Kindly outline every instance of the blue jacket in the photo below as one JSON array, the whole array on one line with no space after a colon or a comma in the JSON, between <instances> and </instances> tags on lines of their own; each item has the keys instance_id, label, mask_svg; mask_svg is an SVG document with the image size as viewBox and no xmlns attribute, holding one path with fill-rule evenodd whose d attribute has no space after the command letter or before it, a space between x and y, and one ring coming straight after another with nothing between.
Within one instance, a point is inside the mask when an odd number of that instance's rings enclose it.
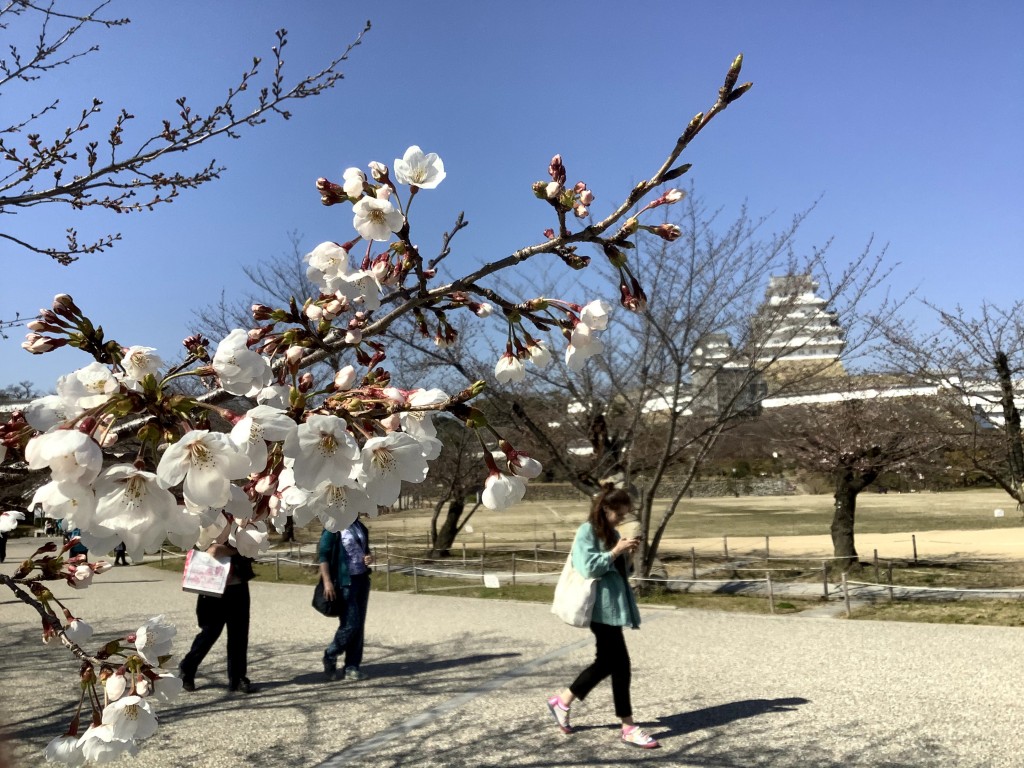
<instances>
[{"instance_id":1,"label":"blue jacket","mask_svg":"<svg viewBox=\"0 0 1024 768\"><path fill-rule=\"evenodd\" d=\"M593 622L615 626L630 626L637 629L640 624L640 615L634 596L628 584L613 564L611 553L597 536L590 523L585 521L577 530L572 548L572 567L586 578L596 578L597 590L592 618Z\"/></svg>"},{"instance_id":2,"label":"blue jacket","mask_svg":"<svg viewBox=\"0 0 1024 768\"><path fill-rule=\"evenodd\" d=\"M318 562L330 563L333 571L332 580L336 587L346 587L351 585L351 579L347 559L342 547L340 532L334 532L323 530L318 547Z\"/></svg>"}]
</instances>

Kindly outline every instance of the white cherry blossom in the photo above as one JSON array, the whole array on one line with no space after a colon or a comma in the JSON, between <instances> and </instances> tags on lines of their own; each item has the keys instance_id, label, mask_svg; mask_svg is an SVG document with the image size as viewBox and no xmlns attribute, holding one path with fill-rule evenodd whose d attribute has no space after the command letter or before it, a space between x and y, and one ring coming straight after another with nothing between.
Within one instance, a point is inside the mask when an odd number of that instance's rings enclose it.
<instances>
[{"instance_id":1,"label":"white cherry blossom","mask_svg":"<svg viewBox=\"0 0 1024 768\"><path fill-rule=\"evenodd\" d=\"M45 750L45 757L47 762L57 763L75 768L85 765L85 756L78 747L79 736L63 735L50 740Z\"/></svg>"},{"instance_id":2,"label":"white cherry blossom","mask_svg":"<svg viewBox=\"0 0 1024 768\"><path fill-rule=\"evenodd\" d=\"M177 699L183 688L183 683L181 679L173 674L166 673L159 675L156 679L152 681L152 698L163 703L169 703Z\"/></svg>"},{"instance_id":3,"label":"white cherry blossom","mask_svg":"<svg viewBox=\"0 0 1024 768\"><path fill-rule=\"evenodd\" d=\"M128 554L133 560L141 558L145 551L155 551L164 540L172 515L178 514L178 504L173 495L159 484L156 474L138 469L132 465L122 464L112 466L105 470L96 481L96 504L95 523L117 534L126 546Z\"/></svg>"},{"instance_id":4,"label":"white cherry blossom","mask_svg":"<svg viewBox=\"0 0 1024 768\"><path fill-rule=\"evenodd\" d=\"M169 446L161 457L157 470L157 477L162 487L169 488L184 480L183 493L186 499L199 506L222 507L230 497L231 480L243 478L249 473L249 460L239 451L226 435L205 430L192 430L184 435L178 442Z\"/></svg>"},{"instance_id":5,"label":"white cherry blossom","mask_svg":"<svg viewBox=\"0 0 1024 768\"><path fill-rule=\"evenodd\" d=\"M65 634L68 639L75 643L80 644L87 642L93 636L93 628L85 621L78 618L73 618L64 628Z\"/></svg>"},{"instance_id":6,"label":"white cherry blossom","mask_svg":"<svg viewBox=\"0 0 1024 768\"><path fill-rule=\"evenodd\" d=\"M543 470L542 464L537 460L522 452L513 452L512 457L508 459L508 466L510 473L521 478L532 479L538 477Z\"/></svg>"},{"instance_id":7,"label":"white cherry blossom","mask_svg":"<svg viewBox=\"0 0 1024 768\"><path fill-rule=\"evenodd\" d=\"M370 312L380 308L380 293L381 287L372 271L360 270L342 276L336 285L338 297L346 299L351 303L359 302L363 311Z\"/></svg>"},{"instance_id":8,"label":"white cherry blossom","mask_svg":"<svg viewBox=\"0 0 1024 768\"><path fill-rule=\"evenodd\" d=\"M69 583L74 589L83 589L87 588L91 585L94 575L93 569L87 564L83 564L74 567Z\"/></svg>"},{"instance_id":9,"label":"white cherry blossom","mask_svg":"<svg viewBox=\"0 0 1024 768\"><path fill-rule=\"evenodd\" d=\"M434 189L446 176L443 162L436 153L424 154L418 146L413 145L408 148L403 157L394 161L395 179L400 183L418 187L424 189Z\"/></svg>"},{"instance_id":10,"label":"white cherry blossom","mask_svg":"<svg viewBox=\"0 0 1024 768\"><path fill-rule=\"evenodd\" d=\"M354 216L353 226L362 237L368 240L383 241L389 240L394 232L401 230L405 222L404 215L388 201L378 199L370 197L363 197L353 207Z\"/></svg>"},{"instance_id":11,"label":"white cherry blossom","mask_svg":"<svg viewBox=\"0 0 1024 768\"><path fill-rule=\"evenodd\" d=\"M495 376L498 382L502 384L512 383L521 381L526 377L525 369L521 360L510 352L507 352L499 358L495 368Z\"/></svg>"},{"instance_id":12,"label":"white cherry blossom","mask_svg":"<svg viewBox=\"0 0 1024 768\"><path fill-rule=\"evenodd\" d=\"M526 493L526 482L519 477L503 473L491 473L485 481L484 489L481 496L481 500L485 507L492 510L504 510L520 502Z\"/></svg>"},{"instance_id":13,"label":"white cherry blossom","mask_svg":"<svg viewBox=\"0 0 1024 768\"><path fill-rule=\"evenodd\" d=\"M121 363L125 370L125 378L134 382L141 382L146 376L152 374L155 378L164 364L162 359L155 353L156 349L152 347L140 346L136 345L126 349Z\"/></svg>"},{"instance_id":14,"label":"white cherry blossom","mask_svg":"<svg viewBox=\"0 0 1024 768\"><path fill-rule=\"evenodd\" d=\"M54 481L89 484L97 477L102 466L102 452L99 445L90 436L76 430L59 429L32 438L26 446L25 455L29 468L35 470L48 467L51 471Z\"/></svg>"},{"instance_id":15,"label":"white cherry blossom","mask_svg":"<svg viewBox=\"0 0 1024 768\"><path fill-rule=\"evenodd\" d=\"M379 506L389 506L395 502L399 495L402 481L421 483L426 476L428 467L419 441L410 435L398 431L383 436L369 439L362 449L362 461L357 476L369 499Z\"/></svg>"},{"instance_id":16,"label":"white cherry blossom","mask_svg":"<svg viewBox=\"0 0 1024 768\"><path fill-rule=\"evenodd\" d=\"M17 511L5 511L0 514L0 533L6 533L16 529L19 521L24 520L24 513Z\"/></svg>"},{"instance_id":17,"label":"white cherry blossom","mask_svg":"<svg viewBox=\"0 0 1024 768\"><path fill-rule=\"evenodd\" d=\"M580 313L580 320L593 330L605 330L607 326L609 316L612 308L610 304L602 300L594 300L584 306Z\"/></svg>"},{"instance_id":18,"label":"white cherry blossom","mask_svg":"<svg viewBox=\"0 0 1024 768\"><path fill-rule=\"evenodd\" d=\"M328 241L321 243L304 258L308 265L306 272L307 278L319 287L323 293L331 293L335 290L340 279L349 272L349 254L343 247L336 243Z\"/></svg>"},{"instance_id":19,"label":"white cherry blossom","mask_svg":"<svg viewBox=\"0 0 1024 768\"><path fill-rule=\"evenodd\" d=\"M258 391L255 396L258 404L270 406L284 410L288 408L290 403L290 396L291 388L287 385L271 385Z\"/></svg>"},{"instance_id":20,"label":"white cherry blossom","mask_svg":"<svg viewBox=\"0 0 1024 768\"><path fill-rule=\"evenodd\" d=\"M247 331L240 329L233 329L218 345L211 364L220 379L222 387L231 394L246 396L252 396L271 383L272 377L271 369L267 360L247 346L248 336Z\"/></svg>"},{"instance_id":21,"label":"white cherry blossom","mask_svg":"<svg viewBox=\"0 0 1024 768\"><path fill-rule=\"evenodd\" d=\"M40 432L47 432L78 413L69 414L62 399L57 395L47 395L33 400L23 408L23 413L28 424Z\"/></svg>"},{"instance_id":22,"label":"white cherry blossom","mask_svg":"<svg viewBox=\"0 0 1024 768\"><path fill-rule=\"evenodd\" d=\"M348 432L345 421L333 415L314 415L309 417L284 444L284 456L294 459L293 471L296 485L305 489L314 488L326 481L339 485L353 485L350 476L354 465L359 456L359 447L352 435Z\"/></svg>"},{"instance_id":23,"label":"white cherry blossom","mask_svg":"<svg viewBox=\"0 0 1024 768\"><path fill-rule=\"evenodd\" d=\"M242 556L253 558L268 549L269 545L267 525L262 521L257 522L250 522L242 526L234 525L228 539L228 543L236 549Z\"/></svg>"},{"instance_id":24,"label":"white cherry blossom","mask_svg":"<svg viewBox=\"0 0 1024 768\"><path fill-rule=\"evenodd\" d=\"M40 504L46 517L56 520L64 520L66 529L70 530L76 528L86 530L93 526L96 503L95 493L91 487L73 483L60 483L52 481L37 489L30 504L33 509Z\"/></svg>"},{"instance_id":25,"label":"white cherry blossom","mask_svg":"<svg viewBox=\"0 0 1024 768\"><path fill-rule=\"evenodd\" d=\"M544 368L550 363L552 358L550 351L544 343L538 340L534 343L527 346L527 350L530 356L530 361L539 368Z\"/></svg>"},{"instance_id":26,"label":"white cherry blossom","mask_svg":"<svg viewBox=\"0 0 1024 768\"><path fill-rule=\"evenodd\" d=\"M350 198L357 199L363 195L363 188L366 181L365 173L359 167L349 167L343 173L343 189L345 194Z\"/></svg>"},{"instance_id":27,"label":"white cherry blossom","mask_svg":"<svg viewBox=\"0 0 1024 768\"><path fill-rule=\"evenodd\" d=\"M129 682L123 671L116 671L109 676L103 684L105 696L108 701L115 701L121 698L129 688Z\"/></svg>"},{"instance_id":28,"label":"white cherry blossom","mask_svg":"<svg viewBox=\"0 0 1024 768\"><path fill-rule=\"evenodd\" d=\"M57 392L64 404L66 411L77 415L86 410L103 405L115 394L119 391L119 384L108 367L98 362L94 362L61 378L57 382Z\"/></svg>"},{"instance_id":29,"label":"white cherry blossom","mask_svg":"<svg viewBox=\"0 0 1024 768\"><path fill-rule=\"evenodd\" d=\"M285 441L297 428L296 422L283 410L265 405L259 405L247 411L245 416L231 430L230 437L235 446L250 460L250 472L260 472L265 468L268 458L267 442Z\"/></svg>"},{"instance_id":30,"label":"white cherry blossom","mask_svg":"<svg viewBox=\"0 0 1024 768\"><path fill-rule=\"evenodd\" d=\"M441 441L436 438L436 429L432 418L435 411L404 411L400 413L401 430L419 440L425 457L428 461L436 458L440 453L442 446ZM427 390L419 389L412 392L407 399L409 405L419 407L434 405L446 402L450 397L442 390L436 388Z\"/></svg>"},{"instance_id":31,"label":"white cherry blossom","mask_svg":"<svg viewBox=\"0 0 1024 768\"><path fill-rule=\"evenodd\" d=\"M135 646L140 656L148 663L155 666L159 664L159 656L170 656L173 640L176 634L176 627L165 621L165 617L161 614L146 621L135 633Z\"/></svg>"},{"instance_id":32,"label":"white cherry blossom","mask_svg":"<svg viewBox=\"0 0 1024 768\"><path fill-rule=\"evenodd\" d=\"M355 381L357 374L355 368L351 365L346 365L337 372L334 378L334 386L336 390L342 391L346 391L350 389Z\"/></svg>"},{"instance_id":33,"label":"white cherry blossom","mask_svg":"<svg viewBox=\"0 0 1024 768\"><path fill-rule=\"evenodd\" d=\"M105 706L102 715L102 724L112 726L112 740L141 740L154 734L157 729L157 720L149 703L138 695L127 695Z\"/></svg>"},{"instance_id":34,"label":"white cherry blossom","mask_svg":"<svg viewBox=\"0 0 1024 768\"><path fill-rule=\"evenodd\" d=\"M592 334L592 330L585 322L578 322L572 332L570 342L566 349L565 360L567 367L574 372L580 371L588 358L602 352L604 348L604 344L597 336Z\"/></svg>"},{"instance_id":35,"label":"white cherry blossom","mask_svg":"<svg viewBox=\"0 0 1024 768\"><path fill-rule=\"evenodd\" d=\"M113 725L107 724L102 724L98 726L91 726L77 741L76 748L81 751L86 763L91 764L103 764L117 761L125 754L133 756L138 752L138 745L133 741L124 740L116 737Z\"/></svg>"}]
</instances>

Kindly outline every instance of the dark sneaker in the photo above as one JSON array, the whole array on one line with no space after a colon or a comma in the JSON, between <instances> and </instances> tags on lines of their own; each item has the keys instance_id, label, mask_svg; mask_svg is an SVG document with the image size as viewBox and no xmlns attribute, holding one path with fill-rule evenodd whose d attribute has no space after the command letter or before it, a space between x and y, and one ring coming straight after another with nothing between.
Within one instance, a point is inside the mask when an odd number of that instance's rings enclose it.
<instances>
[{"instance_id":1,"label":"dark sneaker","mask_svg":"<svg viewBox=\"0 0 1024 768\"><path fill-rule=\"evenodd\" d=\"M329 682L333 682L339 678L338 671L334 668L329 667L325 664L323 673L325 681Z\"/></svg>"},{"instance_id":2,"label":"dark sneaker","mask_svg":"<svg viewBox=\"0 0 1024 768\"><path fill-rule=\"evenodd\" d=\"M652 749L659 748L660 744L644 730L638 726L634 726L627 728L623 728L621 737L623 742L646 749Z\"/></svg>"},{"instance_id":3,"label":"dark sneaker","mask_svg":"<svg viewBox=\"0 0 1024 768\"><path fill-rule=\"evenodd\" d=\"M367 679L371 676L354 667L346 667L343 671L342 675L344 679L351 681L362 681Z\"/></svg>"},{"instance_id":4,"label":"dark sneaker","mask_svg":"<svg viewBox=\"0 0 1024 768\"><path fill-rule=\"evenodd\" d=\"M547 699L547 705L558 726L563 733L568 734L573 733L573 728L570 722L570 713L569 708L563 706L559 697L556 695Z\"/></svg>"},{"instance_id":5,"label":"dark sneaker","mask_svg":"<svg viewBox=\"0 0 1024 768\"><path fill-rule=\"evenodd\" d=\"M181 680L183 690L189 692L194 692L196 688L194 677L186 674L179 668L178 672Z\"/></svg>"},{"instance_id":6,"label":"dark sneaker","mask_svg":"<svg viewBox=\"0 0 1024 768\"><path fill-rule=\"evenodd\" d=\"M229 691L234 692L240 691L246 694L250 694L256 692L258 689L246 676L229 683Z\"/></svg>"}]
</instances>

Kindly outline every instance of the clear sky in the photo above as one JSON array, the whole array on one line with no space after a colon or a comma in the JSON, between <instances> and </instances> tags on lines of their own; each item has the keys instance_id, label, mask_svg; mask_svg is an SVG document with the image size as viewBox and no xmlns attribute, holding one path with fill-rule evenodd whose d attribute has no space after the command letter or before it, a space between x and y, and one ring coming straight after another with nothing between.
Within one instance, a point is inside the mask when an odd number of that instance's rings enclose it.
<instances>
[{"instance_id":1,"label":"clear sky","mask_svg":"<svg viewBox=\"0 0 1024 768\"><path fill-rule=\"evenodd\" d=\"M64 267L1 242L0 317L32 314L65 291L122 343L155 345L167 359L176 357L194 309L247 289L240 268L289 250L288 232L298 231L307 250L322 241L352 238L350 207L321 207L313 182L322 174L339 182L343 168L377 159L390 165L411 143L442 156L449 178L416 199L414 234L425 255L437 253L440 235L463 209L472 226L455 240L454 269L498 257L538 240L551 221L547 207L531 197L530 183L545 178L550 155L561 152L571 181L584 179L597 196L593 211L602 215L637 181L654 172L692 114L710 107L733 56L745 53L742 80L754 80L754 89L712 123L687 154L697 191L709 206L733 211L746 200L754 214L773 214L777 229L821 196L799 242L806 250L834 235L834 259L857 254L871 235L888 246L896 292L912 291L943 306L1007 305L1022 296L1024 148L1024 4L1013 0L891 0L754 2L607 0L586 3L393 0L387 3L242 0L136 3L114 0L109 15L132 17L129 27L92 33L102 50L29 87L9 86L0 97L5 125L59 96L69 118L95 95L107 104L96 125L105 127L122 105L134 114L139 132L175 112L174 98L187 93L198 110L219 100L254 55L268 54L275 28L289 28L286 62L293 77L318 69L355 37L367 17L375 26L344 68L346 79L326 95L293 105L294 116L177 160L191 169L214 157L229 167L223 178L151 213L119 216L46 206L3 219L4 231L35 241L59 242L64 229L75 225L83 239L118 230L125 239L113 249ZM22 351L17 330L0 343L0 385L27 379L50 391L57 376L90 361L68 348L37 358Z\"/></svg>"}]
</instances>

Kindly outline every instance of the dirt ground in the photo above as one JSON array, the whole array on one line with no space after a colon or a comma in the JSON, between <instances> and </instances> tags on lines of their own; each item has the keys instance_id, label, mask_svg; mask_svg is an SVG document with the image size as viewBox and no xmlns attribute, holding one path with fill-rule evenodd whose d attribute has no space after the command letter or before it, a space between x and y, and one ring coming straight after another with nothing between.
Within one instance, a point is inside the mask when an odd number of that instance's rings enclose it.
<instances>
[{"instance_id":1,"label":"dirt ground","mask_svg":"<svg viewBox=\"0 0 1024 768\"><path fill-rule=\"evenodd\" d=\"M880 559L909 559L913 557L915 540L918 558L924 559L956 556L983 559L1024 559L1024 527L989 530L953 530L921 531L914 533L868 533L856 535L856 547L861 558L870 558L876 548ZM831 557L833 545L828 534L811 536L771 536L769 542L770 556L817 557ZM698 553L725 552L723 538L703 538L699 539L666 539L663 546L669 550L688 550L692 546ZM729 553L742 554L753 553L763 554L765 547L764 537L728 537Z\"/></svg>"}]
</instances>

